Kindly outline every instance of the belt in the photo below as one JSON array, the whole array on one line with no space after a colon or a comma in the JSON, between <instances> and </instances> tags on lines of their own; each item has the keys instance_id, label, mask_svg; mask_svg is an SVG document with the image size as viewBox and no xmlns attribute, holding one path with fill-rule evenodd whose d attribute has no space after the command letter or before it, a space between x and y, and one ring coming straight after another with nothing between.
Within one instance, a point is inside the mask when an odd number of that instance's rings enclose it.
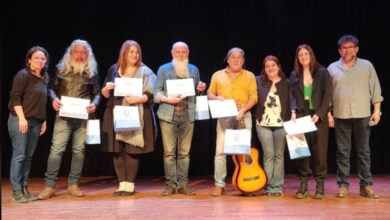
<instances>
[{"instance_id":1,"label":"belt","mask_svg":"<svg viewBox=\"0 0 390 220\"><path fill-rule=\"evenodd\" d=\"M174 109L177 110L186 110L187 108L187 106L174 106Z\"/></svg>"}]
</instances>

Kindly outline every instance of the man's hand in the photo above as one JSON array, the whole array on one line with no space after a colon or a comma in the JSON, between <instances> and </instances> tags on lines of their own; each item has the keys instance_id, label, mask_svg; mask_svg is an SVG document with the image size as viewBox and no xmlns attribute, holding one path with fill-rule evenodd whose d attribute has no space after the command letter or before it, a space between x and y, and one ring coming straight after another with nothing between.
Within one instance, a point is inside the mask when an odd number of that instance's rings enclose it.
<instances>
[{"instance_id":1,"label":"man's hand","mask_svg":"<svg viewBox=\"0 0 390 220\"><path fill-rule=\"evenodd\" d=\"M87 113L94 113L96 110L96 105L92 103L90 105L86 107L87 111Z\"/></svg>"}]
</instances>

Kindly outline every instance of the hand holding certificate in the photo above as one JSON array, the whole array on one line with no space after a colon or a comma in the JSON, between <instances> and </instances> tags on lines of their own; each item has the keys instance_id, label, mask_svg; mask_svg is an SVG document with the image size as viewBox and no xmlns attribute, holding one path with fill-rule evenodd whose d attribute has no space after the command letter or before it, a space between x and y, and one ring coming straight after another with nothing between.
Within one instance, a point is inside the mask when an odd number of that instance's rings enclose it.
<instances>
[{"instance_id":1,"label":"hand holding certificate","mask_svg":"<svg viewBox=\"0 0 390 220\"><path fill-rule=\"evenodd\" d=\"M309 115L307 116L296 119L296 121L290 121L292 120L283 123L283 126L288 135L292 135L305 133L313 131L316 131L317 129L310 116Z\"/></svg>"},{"instance_id":2,"label":"hand holding certificate","mask_svg":"<svg viewBox=\"0 0 390 220\"><path fill-rule=\"evenodd\" d=\"M182 97L192 96L196 96L195 95L194 83L193 78L188 78L186 79L180 79L168 80L166 81L167 89L167 94L168 98L176 95L181 94Z\"/></svg>"},{"instance_id":3,"label":"hand holding certificate","mask_svg":"<svg viewBox=\"0 0 390 220\"><path fill-rule=\"evenodd\" d=\"M143 96L142 95L142 78L115 78L115 83L114 96L122 96L131 95L139 97Z\"/></svg>"},{"instance_id":4,"label":"hand holding certificate","mask_svg":"<svg viewBox=\"0 0 390 220\"><path fill-rule=\"evenodd\" d=\"M59 116L64 117L76 118L81 119L88 119L87 106L91 105L90 104L90 100L88 99L74 98L75 97L62 96L61 99L62 106L59 111Z\"/></svg>"},{"instance_id":5,"label":"hand holding certificate","mask_svg":"<svg viewBox=\"0 0 390 220\"><path fill-rule=\"evenodd\" d=\"M212 118L219 118L237 116L238 114L238 112L237 107L234 100L232 99L227 99L222 101L218 100L210 100L208 101Z\"/></svg>"}]
</instances>

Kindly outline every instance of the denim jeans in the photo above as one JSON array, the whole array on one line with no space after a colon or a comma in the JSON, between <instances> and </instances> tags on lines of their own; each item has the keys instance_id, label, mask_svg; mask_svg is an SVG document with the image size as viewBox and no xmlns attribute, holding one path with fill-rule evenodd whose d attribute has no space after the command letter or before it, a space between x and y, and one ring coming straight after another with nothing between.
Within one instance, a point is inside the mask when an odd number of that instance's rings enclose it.
<instances>
[{"instance_id":1,"label":"denim jeans","mask_svg":"<svg viewBox=\"0 0 390 220\"><path fill-rule=\"evenodd\" d=\"M72 135L72 155L71 168L68 179L68 186L76 185L78 181L81 176L84 160L84 154L86 134L86 120L66 118L62 118L57 116L55 121L51 148L48 160L47 169L45 174L46 178L45 186L47 187L54 188L56 184L61 163L63 154L65 151L69 140Z\"/></svg>"},{"instance_id":2,"label":"denim jeans","mask_svg":"<svg viewBox=\"0 0 390 220\"><path fill-rule=\"evenodd\" d=\"M28 131L24 134L19 131L19 121L18 117L13 115L10 113L8 121L8 128L9 134L11 138L12 144L12 155L10 169L10 179L13 191L17 190L21 190L23 186L28 186L28 179L31 166L31 161L39 138L43 120L33 119L27 119L28 125Z\"/></svg>"},{"instance_id":3,"label":"denim jeans","mask_svg":"<svg viewBox=\"0 0 390 220\"><path fill-rule=\"evenodd\" d=\"M221 187L225 187L225 179L227 174L226 165L226 154L224 154L224 145L225 133L226 129L231 129L226 121L230 119L231 118L220 118L217 123L217 127L216 148L216 154L214 160L215 171L214 172L215 185ZM244 116L245 126L246 124L246 129L250 130L251 132L252 124L251 114L250 112L246 112Z\"/></svg>"},{"instance_id":4,"label":"denim jeans","mask_svg":"<svg viewBox=\"0 0 390 220\"><path fill-rule=\"evenodd\" d=\"M264 127L256 124L257 133L263 149L263 158L264 168L267 175L267 181L266 192L274 193L277 192L283 193L284 175L284 154L286 142L286 133L283 127Z\"/></svg>"},{"instance_id":5,"label":"denim jeans","mask_svg":"<svg viewBox=\"0 0 390 220\"><path fill-rule=\"evenodd\" d=\"M372 175L370 171L371 162L370 157L369 137L370 137L369 117L366 118L342 119L335 119L335 133L337 145L336 161L337 163L337 182L340 187L344 187L349 188L349 184L347 180L350 174L350 161L351 143L352 135L354 138L354 143L356 151L357 157L357 172L360 179L360 189L372 185Z\"/></svg>"},{"instance_id":6,"label":"denim jeans","mask_svg":"<svg viewBox=\"0 0 390 220\"><path fill-rule=\"evenodd\" d=\"M164 166L166 181L166 185L174 187L180 187L188 183L188 174L190 158L189 155L193 133L194 127L194 122L189 122L188 117L183 117L182 113L188 115L188 111L184 110L180 110L174 112L174 119L172 123L160 120L160 125L163 143L164 153ZM177 152L177 158L176 155L176 150Z\"/></svg>"}]
</instances>

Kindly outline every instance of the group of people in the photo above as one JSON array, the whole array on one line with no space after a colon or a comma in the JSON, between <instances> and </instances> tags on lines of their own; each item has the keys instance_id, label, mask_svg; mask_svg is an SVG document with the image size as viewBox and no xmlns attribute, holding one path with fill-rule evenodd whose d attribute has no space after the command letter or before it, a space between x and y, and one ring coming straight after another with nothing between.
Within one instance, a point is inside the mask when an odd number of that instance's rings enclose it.
<instances>
[{"instance_id":1,"label":"group of people","mask_svg":"<svg viewBox=\"0 0 390 220\"><path fill-rule=\"evenodd\" d=\"M55 189L62 158L70 138L72 137L72 159L68 182L68 194L77 197L85 196L78 186L83 167L86 136L86 120L58 116L61 105L61 96L90 99L91 103L86 109L88 114L93 114L102 97L107 99L101 134L103 151L112 153L114 166L118 178L119 186L112 196L129 196L134 194L140 154L154 151L157 126L153 109L154 102L158 104L157 118L160 125L164 151L163 156L166 186L161 195L168 196L175 194L196 195L188 185L189 155L194 128L196 96L167 95L167 80L192 78L198 95L205 92L207 85L201 81L198 68L188 62L189 48L185 42L175 42L171 49L172 61L160 66L156 75L142 61L141 47L136 41L128 40L123 43L116 63L109 68L102 90L100 86L96 61L90 44L83 40L74 40L57 66L56 77L50 87L48 73L49 53L38 45L26 52L25 67L14 76L9 105L10 112L8 126L13 148L10 172L13 202L26 202L39 199L49 199L55 195ZM234 117L219 118L217 124L216 151L214 161L214 172L215 186L211 193L214 197L224 195L227 171L224 144L226 129L236 128L252 130L252 118L263 150L263 164L268 179L264 194L268 196L283 196L284 172L284 154L286 143L286 133L282 125L283 122L309 115L319 130L305 134L312 156L295 160L301 185L295 196L299 200L309 196L307 182L313 174L317 184L314 198L322 200L325 196L324 183L327 172L328 127L335 127L337 147L337 182L339 186L337 197L344 198L348 196L351 146L353 137L357 155L360 184L360 195L371 198L379 198L372 188L372 175L370 171L370 150L369 145L370 127L379 123L381 115L380 106L383 99L378 78L373 65L367 60L358 58L359 42L355 36L345 35L338 40L338 48L341 58L326 68L319 64L311 47L305 44L297 46L293 70L288 80L282 69L279 59L273 55L265 56L259 77L244 68L245 54L241 48L233 47L226 55L227 67L214 73L207 91L208 100L234 99L239 113ZM39 138L46 131L46 104L48 94L51 98L53 108L57 113L47 166L44 190L35 196L28 191L28 178L33 154ZM138 130L127 132L114 132L114 106L138 106L140 126ZM142 96L128 95L124 97L114 96L115 78L142 78ZM314 159L314 168L310 168L310 158ZM374 110L371 114L371 103Z\"/></svg>"}]
</instances>

